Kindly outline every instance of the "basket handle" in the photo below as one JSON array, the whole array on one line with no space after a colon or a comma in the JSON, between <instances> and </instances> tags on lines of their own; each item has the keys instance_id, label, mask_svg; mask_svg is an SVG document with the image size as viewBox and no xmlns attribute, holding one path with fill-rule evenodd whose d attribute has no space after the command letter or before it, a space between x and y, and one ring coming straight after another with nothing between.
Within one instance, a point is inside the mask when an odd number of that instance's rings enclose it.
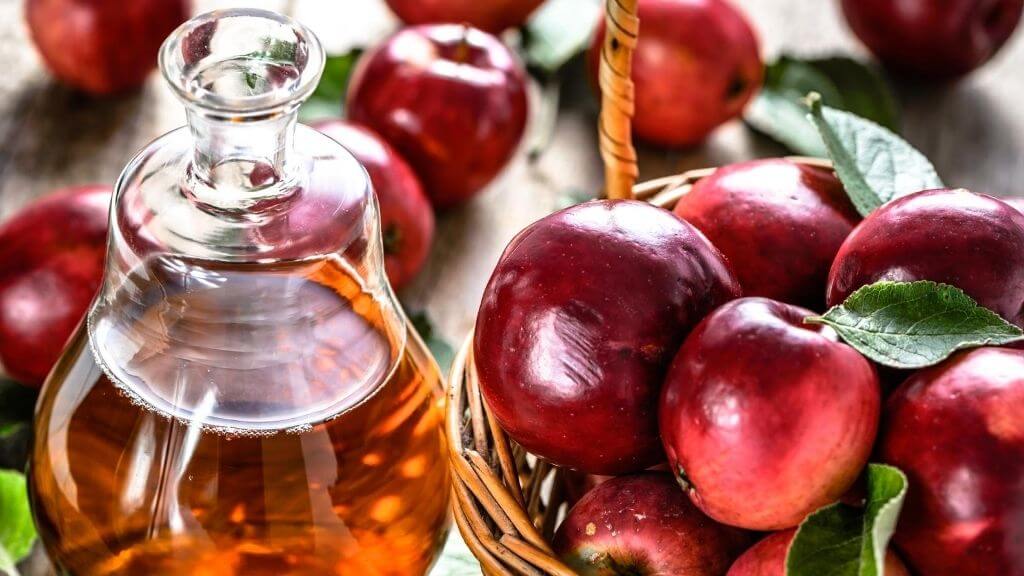
<instances>
[{"instance_id":1,"label":"basket handle","mask_svg":"<svg viewBox=\"0 0 1024 576\"><path fill-rule=\"evenodd\" d=\"M605 170L605 196L612 199L629 199L634 198L632 188L638 177L637 155L632 143L631 122L635 108L634 86L631 76L632 58L638 37L639 23L637 16L637 0L605 0L606 31L599 64L599 84L601 92L601 111L599 121L599 143Z\"/></svg>"}]
</instances>

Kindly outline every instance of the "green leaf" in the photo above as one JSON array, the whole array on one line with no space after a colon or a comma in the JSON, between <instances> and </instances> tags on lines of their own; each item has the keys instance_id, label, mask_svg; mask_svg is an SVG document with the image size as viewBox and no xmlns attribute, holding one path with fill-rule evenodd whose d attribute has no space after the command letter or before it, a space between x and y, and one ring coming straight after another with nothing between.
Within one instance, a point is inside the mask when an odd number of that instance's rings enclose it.
<instances>
[{"instance_id":1,"label":"green leaf","mask_svg":"<svg viewBox=\"0 0 1024 576\"><path fill-rule=\"evenodd\" d=\"M807 122L805 105L801 101L808 92L817 92L833 108L845 110L874 121L893 130L897 129L899 122L898 108L891 89L876 70L852 58L841 56L805 59L784 55L766 66L764 84L758 96L748 107L745 113L745 121L754 129L776 140L796 153L809 156L825 157L828 153L816 129Z\"/></svg>"},{"instance_id":2,"label":"green leaf","mask_svg":"<svg viewBox=\"0 0 1024 576\"><path fill-rule=\"evenodd\" d=\"M345 98L350 78L358 59L362 53L362 49L356 48L344 54L327 57L323 74L317 87L300 109L299 114L300 121L306 123L320 119L333 118L340 118L344 115Z\"/></svg>"},{"instance_id":3,"label":"green leaf","mask_svg":"<svg viewBox=\"0 0 1024 576\"><path fill-rule=\"evenodd\" d=\"M894 132L898 132L900 123L899 108L895 97L889 85L875 69L849 57L829 57L809 61L811 65L822 74L830 79L842 97L835 107L872 121ZM826 94L822 93L824 100L832 105ZM809 89L802 92L802 95L815 90Z\"/></svg>"},{"instance_id":4,"label":"green leaf","mask_svg":"<svg viewBox=\"0 0 1024 576\"><path fill-rule=\"evenodd\" d=\"M843 304L832 308L822 316L808 318L807 322L825 324L835 329L841 338L861 353L879 364L902 369L917 369L937 364L958 350L987 345L1002 345L1024 340L1024 332L988 309L984 308L958 288L929 281L905 282L882 281L859 289L848 297Z\"/></svg>"},{"instance_id":5,"label":"green leaf","mask_svg":"<svg viewBox=\"0 0 1024 576\"><path fill-rule=\"evenodd\" d=\"M922 190L944 187L933 166L922 154L901 138L884 127L858 116L822 105L820 96L812 92L805 100L811 111L810 117L822 137L837 174L857 210L865 216L891 200Z\"/></svg>"},{"instance_id":6,"label":"green leaf","mask_svg":"<svg viewBox=\"0 0 1024 576\"><path fill-rule=\"evenodd\" d=\"M422 311L417 311L408 313L408 317L439 365L443 374L447 374L452 364L455 355L455 351L451 345L437 334L431 321L426 312Z\"/></svg>"},{"instance_id":7,"label":"green leaf","mask_svg":"<svg viewBox=\"0 0 1024 576\"><path fill-rule=\"evenodd\" d=\"M879 464L869 464L867 471L868 497L865 507L856 507L841 503L829 505L812 514L802 523L792 541L786 559L786 576L884 576L885 554L905 498L908 484L906 476L897 468Z\"/></svg>"},{"instance_id":8,"label":"green leaf","mask_svg":"<svg viewBox=\"0 0 1024 576\"><path fill-rule=\"evenodd\" d=\"M466 544L457 529L453 529L449 535L444 551L431 572L431 576L480 576L482 572L479 563Z\"/></svg>"},{"instance_id":9,"label":"green leaf","mask_svg":"<svg viewBox=\"0 0 1024 576\"><path fill-rule=\"evenodd\" d=\"M530 68L550 75L558 72L563 66L588 47L597 24L602 4L599 0L547 0L525 25L523 31L525 61Z\"/></svg>"},{"instance_id":10,"label":"green leaf","mask_svg":"<svg viewBox=\"0 0 1024 576\"><path fill-rule=\"evenodd\" d=\"M764 89L747 108L744 118L748 125L783 145L791 151L802 156L825 158L829 154L814 125L807 120L806 107L790 94Z\"/></svg>"},{"instance_id":11,"label":"green leaf","mask_svg":"<svg viewBox=\"0 0 1024 576\"><path fill-rule=\"evenodd\" d=\"M25 477L20 473L12 471L0 471L0 572L17 574L15 564L29 554L36 534L29 507Z\"/></svg>"}]
</instances>

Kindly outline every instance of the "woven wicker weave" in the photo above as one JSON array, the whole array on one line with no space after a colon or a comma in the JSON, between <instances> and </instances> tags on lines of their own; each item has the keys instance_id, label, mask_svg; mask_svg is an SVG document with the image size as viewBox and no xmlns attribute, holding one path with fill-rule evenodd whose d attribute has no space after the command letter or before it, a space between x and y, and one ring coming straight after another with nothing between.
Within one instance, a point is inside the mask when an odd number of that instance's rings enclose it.
<instances>
[{"instance_id":1,"label":"woven wicker weave","mask_svg":"<svg viewBox=\"0 0 1024 576\"><path fill-rule=\"evenodd\" d=\"M546 575L571 576L576 574L554 555L549 543L559 520L566 512L568 491L579 476L531 456L509 439L492 415L480 391L470 334L456 356L450 376L446 418L454 492L453 504L455 520L468 546L479 560L485 575ZM636 198L669 210L699 180L713 173L715 168L699 169L634 185L638 174L635 151L631 143L630 120L633 113L633 87L629 74L633 49L637 39L636 0L607 0L606 20L608 32L601 60L602 109L599 130L601 151L606 170L606 196L610 198ZM810 158L790 158L795 161L826 168L832 167L827 161Z\"/></svg>"}]
</instances>

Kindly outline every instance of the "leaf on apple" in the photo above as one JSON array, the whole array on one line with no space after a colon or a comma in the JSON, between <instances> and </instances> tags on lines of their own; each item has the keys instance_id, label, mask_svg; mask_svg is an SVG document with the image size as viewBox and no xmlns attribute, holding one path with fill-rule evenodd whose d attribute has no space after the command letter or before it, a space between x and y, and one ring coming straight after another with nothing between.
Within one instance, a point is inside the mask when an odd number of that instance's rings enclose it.
<instances>
[{"instance_id":1,"label":"leaf on apple","mask_svg":"<svg viewBox=\"0 0 1024 576\"><path fill-rule=\"evenodd\" d=\"M18 574L15 564L29 554L36 534L29 507L25 477L21 473L7 470L0 470L0 573Z\"/></svg>"},{"instance_id":2,"label":"leaf on apple","mask_svg":"<svg viewBox=\"0 0 1024 576\"><path fill-rule=\"evenodd\" d=\"M359 48L355 48L344 54L328 56L326 60L324 70L318 85L314 91L299 110L299 121L306 123L321 119L340 118L344 116L345 99L350 77L363 50Z\"/></svg>"},{"instance_id":3,"label":"leaf on apple","mask_svg":"<svg viewBox=\"0 0 1024 576\"><path fill-rule=\"evenodd\" d=\"M875 362L894 368L915 369L937 364L959 350L988 345L1003 345L1024 340L1024 331L983 307L957 287L928 281L906 282L881 281L861 288L849 296L843 304L832 308L822 316L807 318L807 322L832 326L844 341Z\"/></svg>"},{"instance_id":4,"label":"leaf on apple","mask_svg":"<svg viewBox=\"0 0 1024 576\"><path fill-rule=\"evenodd\" d=\"M801 101L808 92L817 92L833 108L845 110L874 121L894 131L898 130L899 114L895 98L887 83L875 69L857 60L843 56L816 58L799 58L783 54L775 61L766 65L764 84L758 96L747 108L744 118L749 126L779 142L797 154L826 158L827 151L815 127L807 121L806 108Z\"/></svg>"},{"instance_id":5,"label":"leaf on apple","mask_svg":"<svg viewBox=\"0 0 1024 576\"><path fill-rule=\"evenodd\" d=\"M432 322L426 312L422 311L408 312L408 318L425 343L437 362L441 370L442 374L446 374L450 369L454 360L455 351L451 345L437 334Z\"/></svg>"},{"instance_id":6,"label":"leaf on apple","mask_svg":"<svg viewBox=\"0 0 1024 576\"><path fill-rule=\"evenodd\" d=\"M945 187L935 169L925 156L887 128L853 114L822 105L822 96L813 92L806 97L806 104L810 109L809 117L822 137L837 174L857 210L864 216L892 200L918 191Z\"/></svg>"},{"instance_id":7,"label":"leaf on apple","mask_svg":"<svg viewBox=\"0 0 1024 576\"><path fill-rule=\"evenodd\" d=\"M869 464L867 470L868 497L865 507L856 507L842 503L836 503L825 507L808 516L800 526L791 543L786 557L786 576L884 576L885 555L906 495L908 483L905 475L895 467L879 464Z\"/></svg>"},{"instance_id":8,"label":"leaf on apple","mask_svg":"<svg viewBox=\"0 0 1024 576\"><path fill-rule=\"evenodd\" d=\"M576 56L586 50L589 45L597 24L602 4L600 0L549 0L542 5L526 24L523 29L523 49L526 62L530 68L548 75L553 75Z\"/></svg>"}]
</instances>

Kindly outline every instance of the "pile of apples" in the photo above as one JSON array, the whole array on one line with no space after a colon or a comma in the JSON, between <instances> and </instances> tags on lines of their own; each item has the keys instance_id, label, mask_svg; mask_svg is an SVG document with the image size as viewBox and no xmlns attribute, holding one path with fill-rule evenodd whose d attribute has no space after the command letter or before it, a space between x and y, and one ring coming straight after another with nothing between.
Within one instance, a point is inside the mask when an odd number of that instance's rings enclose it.
<instances>
[{"instance_id":1,"label":"pile of apples","mask_svg":"<svg viewBox=\"0 0 1024 576\"><path fill-rule=\"evenodd\" d=\"M930 281L953 285L1012 323L1024 327L1024 213L1002 200L964 190L941 189L917 192L892 201L861 219L832 171L782 158L727 165L695 184L671 212L643 202L598 200L571 207L534 222L509 243L486 288L476 324L474 351L481 389L492 413L513 440L544 460L588 475L615 476L582 496L558 530L554 549L580 574L781 575L794 530L809 514L838 501L861 502L858 480L870 459L895 466L909 477L909 493L894 539L897 550L918 576L1021 576L1024 569L1024 349L986 347L960 353L936 366L911 373L879 368L827 327L804 320L843 302L856 289L881 281ZM890 575L908 573L894 553L889 555Z\"/></svg>"},{"instance_id":2,"label":"pile of apples","mask_svg":"<svg viewBox=\"0 0 1024 576\"><path fill-rule=\"evenodd\" d=\"M414 25L400 30L362 57L351 81L347 105L349 120L326 120L313 125L345 146L366 168L379 198L387 275L396 290L407 285L425 265L434 234L434 209L448 209L468 201L490 183L514 156L525 130L528 112L526 72L517 56L493 34L522 23L540 0L485 3L445 0L410 2L395 0L389 3L401 18ZM33 387L41 384L101 283L110 186L83 186L53 192L0 225L0 364L7 375ZM98 0L84 4L74 0L26 0L25 13L30 32L46 66L59 81L96 98L114 95L141 88L155 67L159 46L193 11L189 0Z\"/></svg>"}]
</instances>

